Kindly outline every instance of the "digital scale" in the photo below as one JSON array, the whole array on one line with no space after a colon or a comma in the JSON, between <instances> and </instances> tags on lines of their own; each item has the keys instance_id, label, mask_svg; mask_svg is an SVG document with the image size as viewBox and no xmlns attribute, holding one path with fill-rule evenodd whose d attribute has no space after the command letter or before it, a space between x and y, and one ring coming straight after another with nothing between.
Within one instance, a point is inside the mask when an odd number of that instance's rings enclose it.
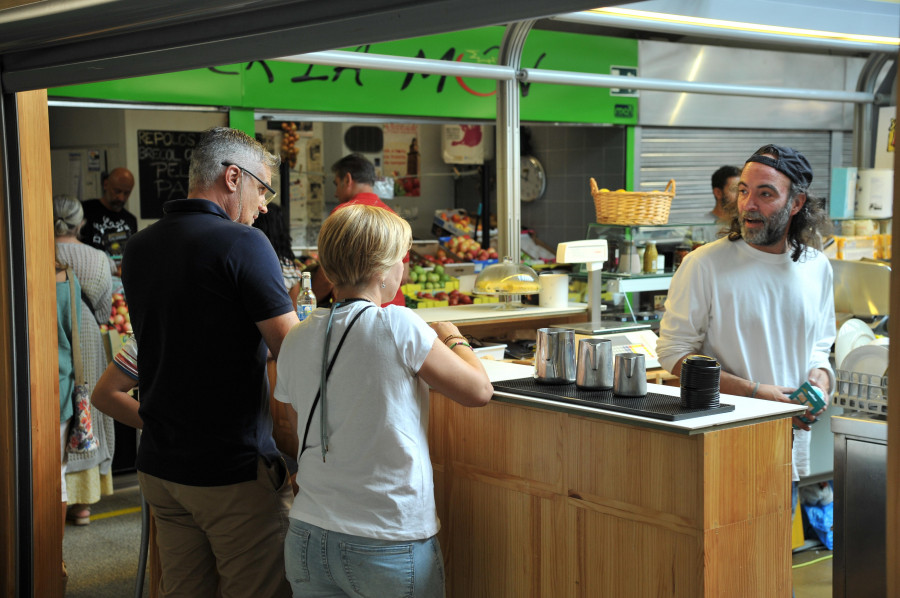
<instances>
[{"instance_id":1,"label":"digital scale","mask_svg":"<svg viewBox=\"0 0 900 598\"><path fill-rule=\"evenodd\" d=\"M566 242L558 244L556 258L557 263L584 263L588 272L588 322L552 325L551 327L572 330L579 336L609 338L613 345L613 353L631 351L645 354L646 368L660 368L656 353L656 334L650 330L650 323L600 321L603 306L601 301L602 287L601 265L608 259L608 247L605 238Z\"/></svg>"}]
</instances>

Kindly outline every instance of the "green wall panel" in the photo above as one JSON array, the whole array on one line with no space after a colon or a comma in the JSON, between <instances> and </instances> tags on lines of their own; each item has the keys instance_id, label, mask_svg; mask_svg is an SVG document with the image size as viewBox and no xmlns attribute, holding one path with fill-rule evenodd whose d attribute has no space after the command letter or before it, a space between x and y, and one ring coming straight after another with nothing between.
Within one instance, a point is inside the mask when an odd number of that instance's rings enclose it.
<instances>
[{"instance_id":1,"label":"green wall panel","mask_svg":"<svg viewBox=\"0 0 900 598\"><path fill-rule=\"evenodd\" d=\"M312 65L273 61L254 62L154 76L51 89L49 95L180 104L220 105L255 109L374 114L493 120L496 116L496 82L491 80ZM520 85L522 121L532 121L637 124L637 97L613 94L604 88L534 84ZM637 41L627 39L536 30L529 33L522 57L522 67L609 74L613 67L637 67ZM504 27L489 27L344 49L375 54L496 64Z\"/></svg>"}]
</instances>

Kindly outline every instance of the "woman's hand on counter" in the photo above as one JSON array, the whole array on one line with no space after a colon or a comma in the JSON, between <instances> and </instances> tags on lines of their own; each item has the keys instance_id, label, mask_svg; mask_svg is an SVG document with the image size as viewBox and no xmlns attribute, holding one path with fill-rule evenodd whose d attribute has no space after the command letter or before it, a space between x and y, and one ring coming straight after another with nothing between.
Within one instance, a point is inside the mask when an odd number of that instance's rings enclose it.
<instances>
[{"instance_id":1,"label":"woman's hand on counter","mask_svg":"<svg viewBox=\"0 0 900 598\"><path fill-rule=\"evenodd\" d=\"M451 337L457 336L465 340L465 337L460 332L456 325L450 322L444 321L439 321L430 323L431 328L436 332L440 341L446 344Z\"/></svg>"},{"instance_id":2,"label":"woman's hand on counter","mask_svg":"<svg viewBox=\"0 0 900 598\"><path fill-rule=\"evenodd\" d=\"M427 384L440 393L465 406L481 406L489 402L493 394L493 388L484 367L456 326L449 322L442 321L429 324L438 335L430 351L418 373Z\"/></svg>"}]
</instances>

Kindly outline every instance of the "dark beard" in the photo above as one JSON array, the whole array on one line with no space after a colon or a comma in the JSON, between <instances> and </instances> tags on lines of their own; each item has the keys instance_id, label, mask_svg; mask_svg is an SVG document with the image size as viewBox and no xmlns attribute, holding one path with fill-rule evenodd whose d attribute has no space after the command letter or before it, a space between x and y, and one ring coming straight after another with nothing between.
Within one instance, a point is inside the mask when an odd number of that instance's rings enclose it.
<instances>
[{"instance_id":1,"label":"dark beard","mask_svg":"<svg viewBox=\"0 0 900 598\"><path fill-rule=\"evenodd\" d=\"M782 209L768 218L764 217L758 212L741 212L739 218L741 233L742 238L749 244L761 246L772 246L782 241L790 220L790 211L792 207L792 201L788 201ZM761 230L753 231L747 230L744 222L745 218L749 218L763 221L764 226Z\"/></svg>"}]
</instances>

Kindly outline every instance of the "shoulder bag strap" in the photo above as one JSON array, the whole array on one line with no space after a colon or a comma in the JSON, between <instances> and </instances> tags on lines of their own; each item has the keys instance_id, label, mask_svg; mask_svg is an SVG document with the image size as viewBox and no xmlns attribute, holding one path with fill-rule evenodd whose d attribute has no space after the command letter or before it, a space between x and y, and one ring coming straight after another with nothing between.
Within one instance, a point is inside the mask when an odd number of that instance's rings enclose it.
<instances>
[{"instance_id":1,"label":"shoulder bag strap","mask_svg":"<svg viewBox=\"0 0 900 598\"><path fill-rule=\"evenodd\" d=\"M335 361L350 330L362 314L367 310L374 306L370 305L360 310L351 321L343 334L329 363L326 374L326 381L334 365ZM306 443L313 415L320 398L321 388L316 395L309 414L305 429L300 452L298 456L298 462L301 455L306 448Z\"/></svg>"},{"instance_id":2,"label":"shoulder bag strap","mask_svg":"<svg viewBox=\"0 0 900 598\"><path fill-rule=\"evenodd\" d=\"M68 282L70 289L70 299L71 317L72 339L73 362L75 381L76 385L80 385L85 383L82 370L81 350L79 336L77 312L78 311L76 306L80 307L80 304L76 298L74 286L73 273L69 266L66 270Z\"/></svg>"}]
</instances>

